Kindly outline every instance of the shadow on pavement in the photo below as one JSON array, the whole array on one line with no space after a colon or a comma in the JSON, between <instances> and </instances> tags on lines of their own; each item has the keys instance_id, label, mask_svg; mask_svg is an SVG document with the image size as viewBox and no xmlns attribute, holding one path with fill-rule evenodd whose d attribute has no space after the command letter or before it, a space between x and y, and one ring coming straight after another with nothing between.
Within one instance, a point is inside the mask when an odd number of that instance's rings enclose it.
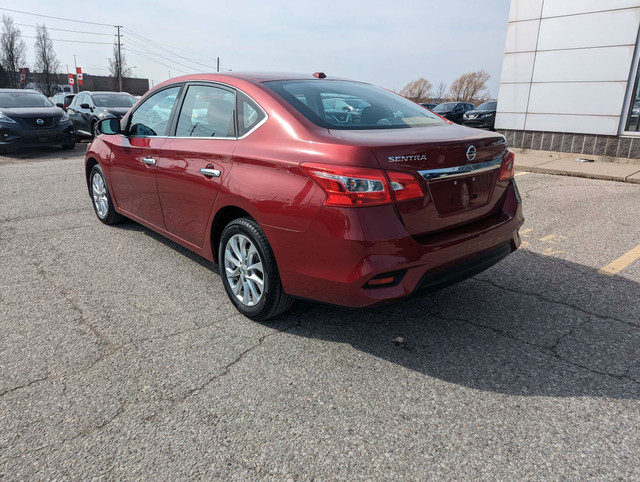
<instances>
[{"instance_id":1,"label":"shadow on pavement","mask_svg":"<svg viewBox=\"0 0 640 482\"><path fill-rule=\"evenodd\" d=\"M84 156L88 143L76 143L75 148L71 150L64 149L60 146L36 147L20 148L14 152L10 152L0 155L0 163L12 163L27 160L30 162L57 159L72 158Z\"/></svg>"},{"instance_id":2,"label":"shadow on pavement","mask_svg":"<svg viewBox=\"0 0 640 482\"><path fill-rule=\"evenodd\" d=\"M622 277L601 275L593 268L520 249L489 270L467 281L432 294L407 300L384 308L355 310L298 301L288 313L266 325L281 329L292 335L325 341L349 344L356 349L384 360L447 382L485 391L524 396L572 397L583 396L621 399L640 398L640 284ZM122 229L142 231L205 267L213 268L213 264L188 250L135 223L121 224Z\"/></svg>"}]
</instances>

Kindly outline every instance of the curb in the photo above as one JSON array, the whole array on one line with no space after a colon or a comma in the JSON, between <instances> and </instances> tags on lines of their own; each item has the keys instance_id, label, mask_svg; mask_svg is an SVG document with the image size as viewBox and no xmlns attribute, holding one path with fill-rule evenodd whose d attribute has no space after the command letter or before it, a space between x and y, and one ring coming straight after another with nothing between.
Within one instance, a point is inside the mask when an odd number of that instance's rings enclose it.
<instances>
[{"instance_id":1,"label":"curb","mask_svg":"<svg viewBox=\"0 0 640 482\"><path fill-rule=\"evenodd\" d=\"M630 175L624 177L606 174L572 171L568 171L560 169L556 169L532 166L525 166L516 164L515 167L516 171L535 173L573 177L612 181L640 184L640 170Z\"/></svg>"}]
</instances>

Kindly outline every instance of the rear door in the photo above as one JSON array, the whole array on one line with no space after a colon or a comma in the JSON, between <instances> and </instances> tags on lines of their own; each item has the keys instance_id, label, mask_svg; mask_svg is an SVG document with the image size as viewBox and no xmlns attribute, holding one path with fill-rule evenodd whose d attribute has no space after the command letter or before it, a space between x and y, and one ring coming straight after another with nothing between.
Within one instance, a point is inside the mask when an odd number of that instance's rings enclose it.
<instances>
[{"instance_id":1,"label":"rear door","mask_svg":"<svg viewBox=\"0 0 640 482\"><path fill-rule=\"evenodd\" d=\"M169 126L175 101L182 86L173 86L157 92L148 98L129 116L124 135L111 136L112 161L110 167L110 177L114 196L119 207L127 213L160 228L165 227L157 186L158 163ZM167 98L173 99L167 108Z\"/></svg>"},{"instance_id":2,"label":"rear door","mask_svg":"<svg viewBox=\"0 0 640 482\"><path fill-rule=\"evenodd\" d=\"M202 247L211 211L222 181L231 168L232 156L237 141L235 120L236 102L236 92L222 85L208 83L195 83L188 85L175 120L174 135L170 136L164 144L158 164L158 189L167 231L198 247Z\"/></svg>"}]
</instances>

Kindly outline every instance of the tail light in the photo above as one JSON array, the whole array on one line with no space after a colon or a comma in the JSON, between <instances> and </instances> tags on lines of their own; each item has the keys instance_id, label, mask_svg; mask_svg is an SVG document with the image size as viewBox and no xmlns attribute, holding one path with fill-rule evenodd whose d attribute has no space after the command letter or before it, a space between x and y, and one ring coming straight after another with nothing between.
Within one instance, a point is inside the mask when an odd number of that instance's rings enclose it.
<instances>
[{"instance_id":1,"label":"tail light","mask_svg":"<svg viewBox=\"0 0 640 482\"><path fill-rule=\"evenodd\" d=\"M327 195L324 205L339 206L367 206L389 204L394 201L402 201L420 197L424 195L421 187L415 177L410 174L401 172L385 172L377 169L359 168L313 163L302 163L301 167L308 173L313 180L317 182Z\"/></svg>"},{"instance_id":2,"label":"tail light","mask_svg":"<svg viewBox=\"0 0 640 482\"><path fill-rule=\"evenodd\" d=\"M393 171L388 171L387 174L389 178L391 190L393 193L396 202L425 197L424 193L418 181L412 174L403 172Z\"/></svg>"},{"instance_id":3,"label":"tail light","mask_svg":"<svg viewBox=\"0 0 640 482\"><path fill-rule=\"evenodd\" d=\"M500 172L498 180L503 181L513 178L515 169L515 154L511 151L507 151L502 160Z\"/></svg>"},{"instance_id":4,"label":"tail light","mask_svg":"<svg viewBox=\"0 0 640 482\"><path fill-rule=\"evenodd\" d=\"M311 163L304 163L300 166L320 185L327 194L326 205L343 206L377 205L391 203L391 198L390 192L387 187L386 179L383 172L375 169L343 167Z\"/></svg>"}]
</instances>

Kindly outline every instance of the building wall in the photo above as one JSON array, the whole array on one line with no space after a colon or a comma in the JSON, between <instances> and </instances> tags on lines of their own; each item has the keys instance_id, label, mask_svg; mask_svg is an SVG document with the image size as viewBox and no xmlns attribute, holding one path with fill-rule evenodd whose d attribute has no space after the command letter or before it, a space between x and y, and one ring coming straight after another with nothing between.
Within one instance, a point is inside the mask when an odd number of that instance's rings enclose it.
<instances>
[{"instance_id":1,"label":"building wall","mask_svg":"<svg viewBox=\"0 0 640 482\"><path fill-rule=\"evenodd\" d=\"M626 138L621 150L619 140L611 140L612 136L617 136L625 116L625 102L634 65L634 58L640 23L640 0L512 0L499 93L496 127L505 131L514 142L520 140L522 147L537 148L561 146L568 152L597 153L630 157L632 140Z\"/></svg>"}]
</instances>

